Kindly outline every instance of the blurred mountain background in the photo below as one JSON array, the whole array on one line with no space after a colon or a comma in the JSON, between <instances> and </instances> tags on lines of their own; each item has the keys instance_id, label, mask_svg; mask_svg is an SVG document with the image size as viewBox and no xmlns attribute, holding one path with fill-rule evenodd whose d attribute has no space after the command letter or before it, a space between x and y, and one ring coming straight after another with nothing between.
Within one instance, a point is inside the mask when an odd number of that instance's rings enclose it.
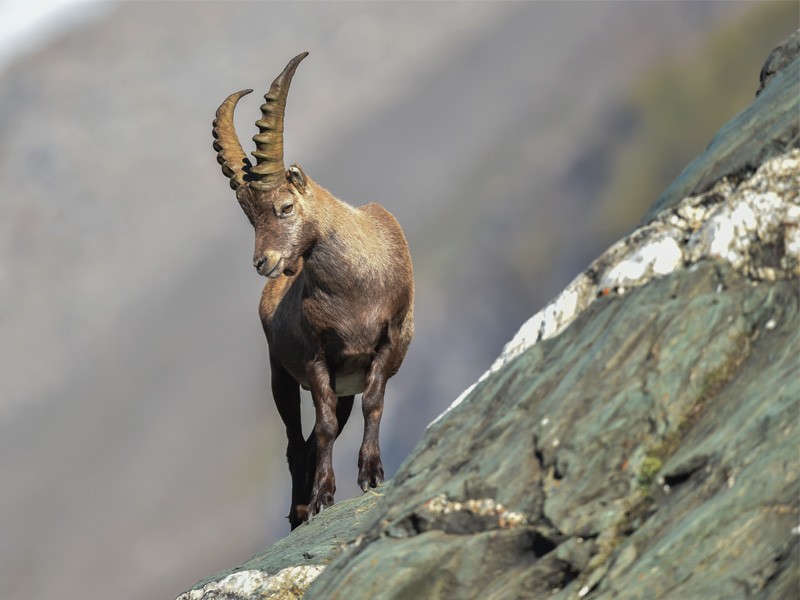
<instances>
[{"instance_id":1,"label":"blurred mountain background","mask_svg":"<svg viewBox=\"0 0 800 600\"><path fill-rule=\"evenodd\" d=\"M288 532L289 483L283 427L270 399L265 342L256 311L262 281L251 267L253 234L214 158L209 130L215 109L230 92L251 86L261 95L293 55L310 50L292 85L286 116L286 158L350 204L378 201L397 216L407 233L415 262L417 332L406 362L388 389L381 444L390 477L436 415L485 370L515 330L611 243L631 228L685 164L702 151L715 131L751 101L758 83L753 77L771 49L798 27L800 8L793 2L284 3L172 2L71 3L43 27L14 38L0 26L0 275L0 579L5 599L118 597L124 599L173 597L202 576L237 563ZM355 482L362 419L356 410L336 448L337 500L360 493ZM247 151L261 100L254 94L240 102L236 123ZM0 2L0 19L23 19L18 2Z\"/></svg>"}]
</instances>

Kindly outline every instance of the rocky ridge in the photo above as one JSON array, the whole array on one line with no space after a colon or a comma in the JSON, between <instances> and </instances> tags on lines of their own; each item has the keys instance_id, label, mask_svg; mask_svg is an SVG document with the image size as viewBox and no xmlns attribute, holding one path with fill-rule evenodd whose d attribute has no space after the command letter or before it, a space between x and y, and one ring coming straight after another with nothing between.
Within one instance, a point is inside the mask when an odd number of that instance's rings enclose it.
<instances>
[{"instance_id":1,"label":"rocky ridge","mask_svg":"<svg viewBox=\"0 0 800 600\"><path fill-rule=\"evenodd\" d=\"M771 55L762 74L763 87L754 103L728 124L653 206L642 226L604 252L555 299L523 326L488 372L429 427L426 435L392 480L376 492L338 504L234 570L200 582L179 599L242 598L499 598L790 597L800 585L799 426L800 272L800 60L797 33Z\"/></svg>"}]
</instances>

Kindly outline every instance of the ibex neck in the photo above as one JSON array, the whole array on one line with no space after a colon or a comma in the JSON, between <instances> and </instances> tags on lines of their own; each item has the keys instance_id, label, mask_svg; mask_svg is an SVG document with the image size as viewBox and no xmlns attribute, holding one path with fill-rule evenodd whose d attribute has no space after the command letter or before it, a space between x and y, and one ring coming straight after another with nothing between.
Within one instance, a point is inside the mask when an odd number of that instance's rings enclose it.
<instances>
[{"instance_id":1,"label":"ibex neck","mask_svg":"<svg viewBox=\"0 0 800 600\"><path fill-rule=\"evenodd\" d=\"M382 240L376 234L368 217L360 211L328 195L324 200L320 198L317 215L318 236L305 258L304 269L312 281L335 293L348 292L357 286L363 285L372 279L376 252L381 253Z\"/></svg>"}]
</instances>

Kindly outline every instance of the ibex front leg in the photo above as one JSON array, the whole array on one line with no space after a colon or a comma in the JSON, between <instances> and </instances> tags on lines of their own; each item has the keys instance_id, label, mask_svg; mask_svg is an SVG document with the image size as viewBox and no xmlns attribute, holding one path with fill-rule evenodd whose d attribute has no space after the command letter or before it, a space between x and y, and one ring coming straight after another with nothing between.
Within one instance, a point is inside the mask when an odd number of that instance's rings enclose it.
<instances>
[{"instance_id":1,"label":"ibex front leg","mask_svg":"<svg viewBox=\"0 0 800 600\"><path fill-rule=\"evenodd\" d=\"M309 506L309 516L313 516L333 504L336 487L332 461L333 444L338 432L337 401L329 368L323 359L315 358L307 363L306 372L315 408L316 420L314 431L317 448L317 458Z\"/></svg>"},{"instance_id":2,"label":"ibex front leg","mask_svg":"<svg viewBox=\"0 0 800 600\"><path fill-rule=\"evenodd\" d=\"M306 505L311 495L315 477L317 460L317 445L316 434L313 429L306 443L307 468L308 468L306 483ZM351 413L354 400L354 395L342 396L337 398L336 412L337 422L337 440L341 433Z\"/></svg>"},{"instance_id":3,"label":"ibex front leg","mask_svg":"<svg viewBox=\"0 0 800 600\"><path fill-rule=\"evenodd\" d=\"M358 483L363 491L376 487L382 484L384 480L384 472L380 455L379 440L380 423L382 415L386 382L399 368L395 345L388 339L379 349L369 369L366 380L366 385L362 398L362 409L364 417L364 434L359 453L358 467L359 465Z\"/></svg>"}]
</instances>

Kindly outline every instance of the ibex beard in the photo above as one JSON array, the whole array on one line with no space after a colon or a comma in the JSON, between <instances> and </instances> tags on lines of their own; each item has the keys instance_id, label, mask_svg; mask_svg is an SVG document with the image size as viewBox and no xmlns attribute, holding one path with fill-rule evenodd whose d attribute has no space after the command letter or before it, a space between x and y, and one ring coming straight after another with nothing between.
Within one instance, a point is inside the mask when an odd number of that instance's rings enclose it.
<instances>
[{"instance_id":1,"label":"ibex beard","mask_svg":"<svg viewBox=\"0 0 800 600\"><path fill-rule=\"evenodd\" d=\"M362 393L364 432L358 459L358 482L363 491L382 485L384 475L379 446L379 430L387 381L399 370L413 335L413 274L409 250L403 231L394 217L377 203L355 208L341 201L310 179L296 164L286 168L283 161L283 121L288 90L296 68L308 53L293 58L272 84L261 107L262 117L255 123L260 132L254 136L256 166L246 157L233 127L233 112L239 99L253 90L244 90L230 95L219 107L213 125L214 147L219 162L255 232L254 267L267 279L258 308L268 344L272 394L288 436L287 455L292 482L292 498L289 519L292 529L333 503L336 486L332 463L333 445L351 413L355 394ZM306 440L301 427L300 385L311 391L316 419L312 433Z\"/></svg>"}]
</instances>

